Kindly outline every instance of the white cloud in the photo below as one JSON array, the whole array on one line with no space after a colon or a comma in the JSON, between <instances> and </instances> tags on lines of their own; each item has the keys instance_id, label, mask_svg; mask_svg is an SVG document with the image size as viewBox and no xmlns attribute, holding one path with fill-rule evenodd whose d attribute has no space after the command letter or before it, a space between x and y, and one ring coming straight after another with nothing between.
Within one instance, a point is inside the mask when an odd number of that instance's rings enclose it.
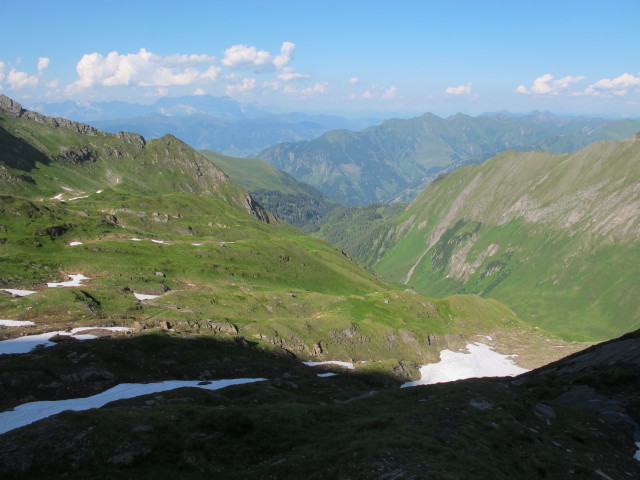
<instances>
[{"instance_id":1,"label":"white cloud","mask_svg":"<svg viewBox=\"0 0 640 480\"><path fill-rule=\"evenodd\" d=\"M76 67L79 79L68 86L68 91L72 93L76 91L97 86L125 86L129 85L165 87L175 85L187 85L203 81L212 81L216 79L220 69L212 65L204 72L197 68L199 65L213 64L215 57L204 55L182 55L176 54L165 57L151 53L142 47L137 53L122 55L115 51L111 52L106 56L96 53L86 54L81 58Z\"/></svg>"},{"instance_id":2,"label":"white cloud","mask_svg":"<svg viewBox=\"0 0 640 480\"><path fill-rule=\"evenodd\" d=\"M608 78L601 79L581 90L574 90L573 86L586 78L583 76L568 76L555 80L552 74L546 74L534 80L532 85L529 89L524 85L520 85L516 88L516 92L523 94L546 95L559 95L604 97L625 96L636 92L640 93L640 76L636 76L626 73L612 79Z\"/></svg>"},{"instance_id":3,"label":"white cloud","mask_svg":"<svg viewBox=\"0 0 640 480\"><path fill-rule=\"evenodd\" d=\"M41 72L49 66L50 60L49 58L44 57L40 57L38 60L37 66L38 72Z\"/></svg>"},{"instance_id":4,"label":"white cloud","mask_svg":"<svg viewBox=\"0 0 640 480\"><path fill-rule=\"evenodd\" d=\"M4 62L0 61L0 82L3 81L4 77L5 77L4 70L5 66Z\"/></svg>"},{"instance_id":5,"label":"white cloud","mask_svg":"<svg viewBox=\"0 0 640 480\"><path fill-rule=\"evenodd\" d=\"M456 95L454 96L463 95L468 95L471 93L472 87L470 83L465 86L466 85L462 85L455 87L452 86L445 89L444 93L446 94L444 95Z\"/></svg>"},{"instance_id":6,"label":"white cloud","mask_svg":"<svg viewBox=\"0 0 640 480\"><path fill-rule=\"evenodd\" d=\"M13 67L6 76L6 81L8 82L11 89L32 88L38 87L39 80L37 76L29 75L24 72L16 71Z\"/></svg>"},{"instance_id":7,"label":"white cloud","mask_svg":"<svg viewBox=\"0 0 640 480\"><path fill-rule=\"evenodd\" d=\"M275 58L268 52L263 50L259 50L255 47L242 44L232 46L225 50L223 59L221 61L222 64L233 69L252 69L257 73L270 72L284 69L292 59L295 44L291 42L283 42L281 46L280 52Z\"/></svg>"},{"instance_id":8,"label":"white cloud","mask_svg":"<svg viewBox=\"0 0 640 480\"><path fill-rule=\"evenodd\" d=\"M352 84L353 85L357 84L361 81L360 80L358 77L354 76L354 77L349 78L348 83Z\"/></svg>"},{"instance_id":9,"label":"white cloud","mask_svg":"<svg viewBox=\"0 0 640 480\"><path fill-rule=\"evenodd\" d=\"M293 56L293 52L295 48L295 44L292 42L283 42L280 54L274 59L273 63L276 69L280 70L289 64Z\"/></svg>"},{"instance_id":10,"label":"white cloud","mask_svg":"<svg viewBox=\"0 0 640 480\"><path fill-rule=\"evenodd\" d=\"M196 88L194 92L193 91L193 95L201 96L206 94L204 90L201 88Z\"/></svg>"},{"instance_id":11,"label":"white cloud","mask_svg":"<svg viewBox=\"0 0 640 480\"><path fill-rule=\"evenodd\" d=\"M301 99L305 99L326 93L328 86L328 82L321 82L317 83L310 87L302 89L298 89L291 85L286 85L283 90L285 94L296 97Z\"/></svg>"},{"instance_id":12,"label":"white cloud","mask_svg":"<svg viewBox=\"0 0 640 480\"><path fill-rule=\"evenodd\" d=\"M309 79L312 75L295 72L289 67L283 69L282 73L278 74L278 78L286 82L294 80Z\"/></svg>"},{"instance_id":13,"label":"white cloud","mask_svg":"<svg viewBox=\"0 0 640 480\"><path fill-rule=\"evenodd\" d=\"M625 73L613 79L604 78L598 81L594 84L589 86L582 92L579 94L587 96L625 96L636 90L640 91L640 76L637 77L627 73Z\"/></svg>"},{"instance_id":14,"label":"white cloud","mask_svg":"<svg viewBox=\"0 0 640 480\"><path fill-rule=\"evenodd\" d=\"M525 94L544 95L559 95L563 94L574 95L576 94L570 88L575 84L585 79L585 76L566 76L555 81L553 74L546 74L535 79L530 89L523 85L519 85L516 89L517 93Z\"/></svg>"},{"instance_id":15,"label":"white cloud","mask_svg":"<svg viewBox=\"0 0 640 480\"><path fill-rule=\"evenodd\" d=\"M382 94L381 98L384 99L392 99L396 97L396 88L395 86L391 86Z\"/></svg>"},{"instance_id":16,"label":"white cloud","mask_svg":"<svg viewBox=\"0 0 640 480\"><path fill-rule=\"evenodd\" d=\"M244 95L257 88L257 82L255 78L247 78L245 77L239 82L235 84L231 84L226 86L226 95L231 96Z\"/></svg>"},{"instance_id":17,"label":"white cloud","mask_svg":"<svg viewBox=\"0 0 640 480\"><path fill-rule=\"evenodd\" d=\"M397 98L397 88L393 85L383 90L381 86L374 84L371 87L360 94L351 94L347 97L351 100L365 99L369 100L374 99L379 99L386 100L393 99Z\"/></svg>"}]
</instances>

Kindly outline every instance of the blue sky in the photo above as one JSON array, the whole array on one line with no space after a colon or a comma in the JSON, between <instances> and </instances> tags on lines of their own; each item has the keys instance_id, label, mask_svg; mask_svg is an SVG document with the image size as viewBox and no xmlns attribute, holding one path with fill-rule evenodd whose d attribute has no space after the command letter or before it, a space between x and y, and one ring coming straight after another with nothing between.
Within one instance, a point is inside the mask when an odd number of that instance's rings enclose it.
<instances>
[{"instance_id":1,"label":"blue sky","mask_svg":"<svg viewBox=\"0 0 640 480\"><path fill-rule=\"evenodd\" d=\"M444 115L460 112L470 114L501 110L524 112L537 109L563 114L591 114L640 117L640 1L539 0L465 1L297 0L172 1L114 0L107 2L56 0L1 0L3 40L0 44L0 91L30 107L42 102L116 100L150 103L159 97L198 94L227 95L240 101L255 102L286 111L318 111L347 114L378 113L421 113L429 111Z\"/></svg>"}]
</instances>

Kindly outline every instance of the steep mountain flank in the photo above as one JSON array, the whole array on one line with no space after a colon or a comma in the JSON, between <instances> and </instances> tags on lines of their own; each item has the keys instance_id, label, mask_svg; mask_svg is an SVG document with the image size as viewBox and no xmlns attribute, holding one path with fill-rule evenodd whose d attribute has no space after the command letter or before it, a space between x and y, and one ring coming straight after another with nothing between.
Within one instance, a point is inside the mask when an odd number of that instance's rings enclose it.
<instances>
[{"instance_id":1,"label":"steep mountain flank","mask_svg":"<svg viewBox=\"0 0 640 480\"><path fill-rule=\"evenodd\" d=\"M387 235L395 245L385 252L375 268L390 278L410 284L423 293L437 296L456 292L476 293L504 301L525 320L569 337L591 336L605 338L636 328L640 323L636 293L640 282L640 200L640 137L635 135L622 141L597 143L570 155L506 152L478 166L468 166L436 180L408 207Z\"/></svg>"},{"instance_id":2,"label":"steep mountain flank","mask_svg":"<svg viewBox=\"0 0 640 480\"><path fill-rule=\"evenodd\" d=\"M316 189L295 179L286 173L276 169L264 160L249 158L236 158L227 156L208 150L199 152L229 175L231 179L240 185L253 195L259 203L280 218L295 226L308 232L317 230L318 221L339 205L332 201Z\"/></svg>"},{"instance_id":3,"label":"steep mountain flank","mask_svg":"<svg viewBox=\"0 0 640 480\"><path fill-rule=\"evenodd\" d=\"M445 119L429 114L406 120L392 119L358 132L339 130L329 132L314 140L277 145L261 153L260 157L296 178L319 189L328 196L342 204L357 205L379 202L386 203L399 200L411 200L443 169L471 163L479 163L502 151L509 149L549 151L559 153L569 153L598 140L620 139L640 130L640 121L630 120L616 121L582 118L561 118L548 114L537 113L524 116L505 116L501 115L474 117L459 114Z\"/></svg>"}]
</instances>

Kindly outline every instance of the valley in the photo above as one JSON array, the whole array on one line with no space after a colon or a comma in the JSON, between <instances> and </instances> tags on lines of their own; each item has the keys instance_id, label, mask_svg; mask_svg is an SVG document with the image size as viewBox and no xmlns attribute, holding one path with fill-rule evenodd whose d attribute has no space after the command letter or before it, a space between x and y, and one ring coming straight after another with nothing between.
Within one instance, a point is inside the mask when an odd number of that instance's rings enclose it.
<instances>
[{"instance_id":1,"label":"valley","mask_svg":"<svg viewBox=\"0 0 640 480\"><path fill-rule=\"evenodd\" d=\"M78 403L80 398L99 396L124 384L136 384L132 398L113 397L79 411L66 411L12 427L0 433L0 470L5 478L156 478L175 474L181 478L454 478L607 478L631 478L640 472L640 463L633 458L638 435L638 337L637 330L638 234L638 137L593 144L573 153L507 152L436 178L410 203L340 206L345 197L328 197L260 160L234 158L210 151L198 152L172 134L149 140L136 133L106 133L87 125L30 111L3 95L0 105L0 421L38 401ZM459 381L437 375L417 381L440 360L448 370L472 370ZM184 381L172 389L151 391L151 384ZM607 404L607 409L584 406L588 399ZM30 347L14 348L19 339Z\"/></svg>"}]
</instances>

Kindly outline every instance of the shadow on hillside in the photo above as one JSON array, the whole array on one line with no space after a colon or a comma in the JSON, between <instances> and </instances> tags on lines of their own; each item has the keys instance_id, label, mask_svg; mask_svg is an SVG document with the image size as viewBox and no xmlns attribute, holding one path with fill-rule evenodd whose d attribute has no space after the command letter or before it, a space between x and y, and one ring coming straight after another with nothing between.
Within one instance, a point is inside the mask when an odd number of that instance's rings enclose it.
<instances>
[{"instance_id":1,"label":"shadow on hillside","mask_svg":"<svg viewBox=\"0 0 640 480\"><path fill-rule=\"evenodd\" d=\"M24 171L29 171L33 170L38 162L46 165L50 163L50 159L41 152L20 138L13 135L0 125L0 161L10 167Z\"/></svg>"},{"instance_id":2,"label":"shadow on hillside","mask_svg":"<svg viewBox=\"0 0 640 480\"><path fill-rule=\"evenodd\" d=\"M331 384L331 397L338 401L347 399L373 389L400 385L400 380L385 372L363 373L348 371L338 366L309 367L283 350L268 351L241 337L214 338L210 337L181 338L162 332L153 332L132 337L118 338L105 338L88 341L64 341L52 347L38 348L29 354L0 356L0 370L11 388L6 388L0 400L0 411L23 403L24 397L33 400L55 400L94 395L122 383L147 383L168 380L214 380L240 378L265 378L288 385L294 390L323 389L323 383ZM338 374L327 379L317 375L329 372Z\"/></svg>"}]
</instances>

